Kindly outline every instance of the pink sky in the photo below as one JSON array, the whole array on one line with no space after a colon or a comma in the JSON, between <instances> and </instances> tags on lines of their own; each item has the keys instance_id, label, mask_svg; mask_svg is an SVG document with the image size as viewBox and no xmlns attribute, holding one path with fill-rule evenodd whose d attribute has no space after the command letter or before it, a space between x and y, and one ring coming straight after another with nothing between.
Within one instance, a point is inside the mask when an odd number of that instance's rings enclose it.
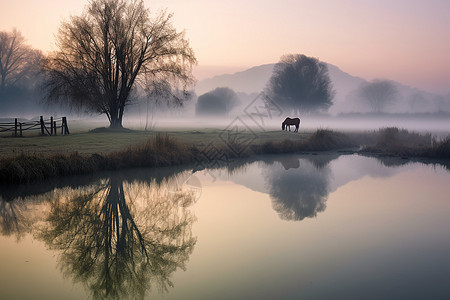
<instances>
[{"instance_id":1,"label":"pink sky","mask_svg":"<svg viewBox=\"0 0 450 300\"><path fill-rule=\"evenodd\" d=\"M147 6L154 10L166 8L174 14L173 23L178 30L185 30L199 61L195 73L199 79L209 76L240 71L252 66L277 62L284 53L300 53L316 57L323 61L336 65L348 73L370 80L376 78L387 78L430 91L445 94L450 93L450 0L339 0L306 1L282 0L217 0L155 0L145 2ZM31 45L45 51L51 50L60 21L82 12L88 0L15 0L2 2L0 13L0 30L11 30L14 26L21 31Z\"/></svg>"}]
</instances>

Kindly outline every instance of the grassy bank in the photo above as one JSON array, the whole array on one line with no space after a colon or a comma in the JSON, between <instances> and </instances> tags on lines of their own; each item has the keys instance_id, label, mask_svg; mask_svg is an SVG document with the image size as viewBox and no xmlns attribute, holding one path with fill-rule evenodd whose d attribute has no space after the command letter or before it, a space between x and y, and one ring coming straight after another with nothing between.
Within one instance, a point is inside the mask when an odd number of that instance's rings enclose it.
<instances>
[{"instance_id":1,"label":"grassy bank","mask_svg":"<svg viewBox=\"0 0 450 300\"><path fill-rule=\"evenodd\" d=\"M223 129L210 128L200 130L196 129L160 129L156 131L130 130L114 130L99 128L93 130L76 132L67 136L29 136L21 138L5 137L0 137L0 157L15 156L20 154L31 155L46 155L58 153L70 153L76 151L82 155L101 154L107 154L115 151L119 151L140 144L144 144L148 140L153 138L160 133L168 134L182 144L188 144L200 147L207 146L210 142L221 143L225 138ZM303 140L309 137L312 132L303 132L296 134L289 132L279 130L275 131L267 131L239 132L240 138L245 139L252 140L252 143L261 144L265 142L272 141L277 142L286 139Z\"/></svg>"},{"instance_id":2,"label":"grassy bank","mask_svg":"<svg viewBox=\"0 0 450 300\"><path fill-rule=\"evenodd\" d=\"M282 132L249 133L236 135L211 130L207 131L173 132L164 134L144 132L107 132L85 133L89 136L75 136L72 141L66 141L64 150L51 151L41 146L39 151L21 151L12 155L2 155L0 159L0 183L18 183L44 179L52 177L85 174L100 171L139 167L160 167L189 164L196 168L209 167L228 160L263 154L296 153L327 151L362 148L359 153L374 155L409 156L436 158L450 158L450 142L448 138L441 141L434 140L431 135L422 135L395 128L386 128L376 132L366 133L342 133L329 130L318 130L314 132L298 134ZM44 138L46 142L55 138L50 137ZM86 141L96 145L85 145ZM67 151L72 147L78 151ZM81 141L81 144L74 144Z\"/></svg>"},{"instance_id":3,"label":"grassy bank","mask_svg":"<svg viewBox=\"0 0 450 300\"><path fill-rule=\"evenodd\" d=\"M450 138L448 137L442 140L437 140L430 134L421 134L393 127L381 129L377 132L373 133L373 143L365 146L359 152L363 154L406 157L412 157L446 159L450 158Z\"/></svg>"}]
</instances>

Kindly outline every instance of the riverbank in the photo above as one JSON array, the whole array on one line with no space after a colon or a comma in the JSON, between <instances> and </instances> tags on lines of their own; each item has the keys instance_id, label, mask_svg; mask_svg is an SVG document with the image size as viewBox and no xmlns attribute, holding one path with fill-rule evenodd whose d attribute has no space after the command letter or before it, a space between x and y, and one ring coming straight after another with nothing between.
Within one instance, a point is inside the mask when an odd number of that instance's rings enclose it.
<instances>
[{"instance_id":1,"label":"riverbank","mask_svg":"<svg viewBox=\"0 0 450 300\"><path fill-rule=\"evenodd\" d=\"M211 168L225 164L231 160L265 154L300 153L343 150L369 155L430 158L437 159L450 159L450 139L436 140L429 134L420 134L394 128L387 128L372 132L356 132L346 133L323 129L315 131L296 134L288 132L256 132L237 133L213 130L197 131L149 132L125 131L116 132L103 129L72 137L72 139L57 140L53 137L37 137L33 145L21 146L16 145L12 155L3 149L0 158L0 183L22 183L54 177L85 174L101 171L141 167L162 167L189 164L195 169ZM10 139L16 143L34 142L30 139ZM10 145L10 151L15 147ZM39 145L38 142L46 142Z\"/></svg>"}]
</instances>

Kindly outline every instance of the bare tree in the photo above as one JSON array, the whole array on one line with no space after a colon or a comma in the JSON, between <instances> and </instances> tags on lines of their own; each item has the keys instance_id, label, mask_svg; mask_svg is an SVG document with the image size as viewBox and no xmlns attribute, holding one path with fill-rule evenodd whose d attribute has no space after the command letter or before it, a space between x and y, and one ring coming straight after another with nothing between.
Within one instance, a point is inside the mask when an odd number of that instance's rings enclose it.
<instances>
[{"instance_id":1,"label":"bare tree","mask_svg":"<svg viewBox=\"0 0 450 300\"><path fill-rule=\"evenodd\" d=\"M296 55L286 55L281 58L280 62L275 65L272 75L265 90L266 95L287 110L292 110L296 113L302 112L312 112L318 110L327 110L332 104L332 100L334 93L331 81L328 74L328 68L326 64L313 57L298 54Z\"/></svg>"},{"instance_id":2,"label":"bare tree","mask_svg":"<svg viewBox=\"0 0 450 300\"><path fill-rule=\"evenodd\" d=\"M366 100L371 107L374 113L378 113L382 112L384 108L387 104L395 99L398 93L397 89L393 83L387 80L373 80L372 82L364 83L358 88L358 94L365 100Z\"/></svg>"},{"instance_id":3,"label":"bare tree","mask_svg":"<svg viewBox=\"0 0 450 300\"><path fill-rule=\"evenodd\" d=\"M192 83L191 66L197 62L183 31L178 33L171 24L171 15L161 11L155 18L151 18L149 9L144 8L144 1L106 0L92 0L82 15L73 17L69 21L62 24L57 39L58 50L49 56L45 64L46 76L45 86L49 101L60 101L74 107L106 114L112 128L121 128L124 111L134 87L139 84L150 93L162 94L175 100L180 103L187 97L187 87Z\"/></svg>"},{"instance_id":4,"label":"bare tree","mask_svg":"<svg viewBox=\"0 0 450 300\"><path fill-rule=\"evenodd\" d=\"M3 90L7 86L14 85L34 72L38 69L39 63L42 56L41 52L38 50L34 50L28 45L26 43L25 39L19 30L14 29L10 32L0 32L0 90Z\"/></svg>"}]
</instances>

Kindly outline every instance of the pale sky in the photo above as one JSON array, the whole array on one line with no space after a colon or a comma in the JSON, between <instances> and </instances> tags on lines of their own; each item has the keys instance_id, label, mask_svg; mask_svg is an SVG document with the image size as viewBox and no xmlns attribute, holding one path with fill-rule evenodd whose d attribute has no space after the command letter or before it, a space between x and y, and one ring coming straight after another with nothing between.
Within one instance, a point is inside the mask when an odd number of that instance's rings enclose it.
<instances>
[{"instance_id":1,"label":"pale sky","mask_svg":"<svg viewBox=\"0 0 450 300\"><path fill-rule=\"evenodd\" d=\"M301 53L338 66L345 72L368 79L385 78L430 91L445 94L450 93L450 1L444 0L257 0L145 0L147 7L154 11L165 8L174 13L173 24L179 30L185 30L199 62L195 72L198 79L224 73L231 73L258 65L277 62L283 54ZM15 27L20 30L33 47L48 51L52 49L56 32L62 20L67 20L70 15L80 15L88 0L0 0L0 31L8 31Z\"/></svg>"}]
</instances>

